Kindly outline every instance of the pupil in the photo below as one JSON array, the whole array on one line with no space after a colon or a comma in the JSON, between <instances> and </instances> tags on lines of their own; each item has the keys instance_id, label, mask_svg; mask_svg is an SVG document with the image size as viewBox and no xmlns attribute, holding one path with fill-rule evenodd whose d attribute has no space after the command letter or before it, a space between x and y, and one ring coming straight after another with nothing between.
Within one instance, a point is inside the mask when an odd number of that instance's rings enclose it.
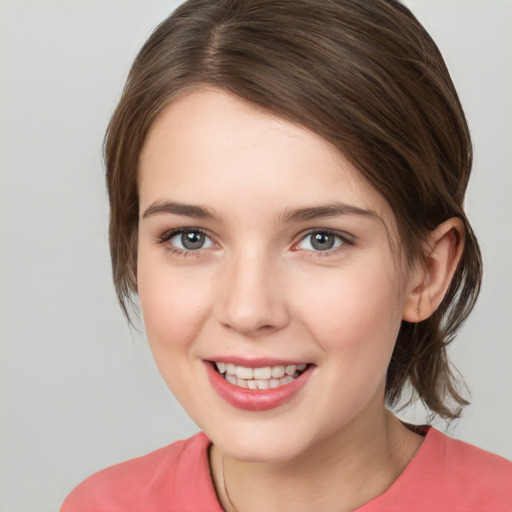
<instances>
[{"instance_id":1,"label":"pupil","mask_svg":"<svg viewBox=\"0 0 512 512\"><path fill-rule=\"evenodd\" d=\"M187 232L181 234L181 240L183 247L190 250L197 249L201 248L204 243L204 234L196 232Z\"/></svg>"},{"instance_id":2,"label":"pupil","mask_svg":"<svg viewBox=\"0 0 512 512\"><path fill-rule=\"evenodd\" d=\"M317 233L312 235L311 239L311 243L314 248L318 250L327 250L332 248L334 244L334 236L324 233Z\"/></svg>"}]
</instances>

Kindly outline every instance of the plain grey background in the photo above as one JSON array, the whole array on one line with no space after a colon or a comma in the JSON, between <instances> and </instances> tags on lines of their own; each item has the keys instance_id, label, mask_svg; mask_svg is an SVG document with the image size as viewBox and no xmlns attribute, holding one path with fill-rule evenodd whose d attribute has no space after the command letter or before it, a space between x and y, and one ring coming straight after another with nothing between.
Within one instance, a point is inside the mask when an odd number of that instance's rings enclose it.
<instances>
[{"instance_id":1,"label":"plain grey background","mask_svg":"<svg viewBox=\"0 0 512 512\"><path fill-rule=\"evenodd\" d=\"M110 275L107 235L107 209L101 157L102 137L133 58L150 32L179 2L148 0L6 0L0 2L0 252L1 261L0 348L0 512L42 512L56 510L67 493L85 477L105 466L135 457L198 431L178 405L159 376L143 336L129 330L117 306ZM408 4L430 31L446 58L467 115L475 143L475 167L467 202L468 212L481 241L486 267L483 294L472 316L450 351L471 389L473 404L450 434L511 459L512 389L512 264L511 196L512 188L512 2L505 0L408 0ZM419 422L423 421L420 408L407 416Z\"/></svg>"}]
</instances>

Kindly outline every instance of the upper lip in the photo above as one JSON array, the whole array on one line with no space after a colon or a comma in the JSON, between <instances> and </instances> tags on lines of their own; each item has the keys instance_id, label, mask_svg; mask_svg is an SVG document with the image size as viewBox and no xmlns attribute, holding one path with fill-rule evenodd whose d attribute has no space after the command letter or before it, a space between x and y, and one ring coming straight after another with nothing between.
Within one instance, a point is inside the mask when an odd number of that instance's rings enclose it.
<instances>
[{"instance_id":1,"label":"upper lip","mask_svg":"<svg viewBox=\"0 0 512 512\"><path fill-rule=\"evenodd\" d=\"M222 355L209 357L206 361L231 363L237 366L241 366L250 368L254 368L280 365L284 366L291 365L307 364L310 362L299 359L286 359L266 357L248 358L244 358L236 356Z\"/></svg>"}]
</instances>

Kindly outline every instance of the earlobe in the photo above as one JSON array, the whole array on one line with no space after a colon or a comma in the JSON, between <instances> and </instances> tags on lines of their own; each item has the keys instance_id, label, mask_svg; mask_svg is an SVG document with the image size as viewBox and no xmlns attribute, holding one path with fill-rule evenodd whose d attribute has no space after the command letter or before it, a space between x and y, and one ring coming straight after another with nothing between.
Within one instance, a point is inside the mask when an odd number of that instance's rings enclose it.
<instances>
[{"instance_id":1,"label":"earlobe","mask_svg":"<svg viewBox=\"0 0 512 512\"><path fill-rule=\"evenodd\" d=\"M425 249L425 265L417 267L412 273L410 279L410 288L405 299L403 314L403 320L414 323L419 322L431 316L439 306L447 291L454 274L463 251L464 241L464 228L461 219L453 217L441 224L434 230L429 235Z\"/></svg>"}]
</instances>

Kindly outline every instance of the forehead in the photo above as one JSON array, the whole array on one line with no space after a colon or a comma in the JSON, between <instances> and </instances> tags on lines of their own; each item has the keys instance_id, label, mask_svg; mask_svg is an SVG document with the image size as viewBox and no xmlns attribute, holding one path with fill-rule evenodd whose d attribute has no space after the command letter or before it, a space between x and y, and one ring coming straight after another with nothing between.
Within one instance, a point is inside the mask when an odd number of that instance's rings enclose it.
<instances>
[{"instance_id":1,"label":"forehead","mask_svg":"<svg viewBox=\"0 0 512 512\"><path fill-rule=\"evenodd\" d=\"M170 195L175 200L207 204L218 210L226 210L251 203L253 207L258 203L269 212L285 208L294 208L313 204L343 202L374 211L389 224L394 224L392 212L385 200L362 176L337 149L322 138L303 127L291 123L224 91L209 88L188 92L174 99L161 113L151 128L140 156L139 169L139 190L141 211L151 202L168 200Z\"/></svg>"}]
</instances>

